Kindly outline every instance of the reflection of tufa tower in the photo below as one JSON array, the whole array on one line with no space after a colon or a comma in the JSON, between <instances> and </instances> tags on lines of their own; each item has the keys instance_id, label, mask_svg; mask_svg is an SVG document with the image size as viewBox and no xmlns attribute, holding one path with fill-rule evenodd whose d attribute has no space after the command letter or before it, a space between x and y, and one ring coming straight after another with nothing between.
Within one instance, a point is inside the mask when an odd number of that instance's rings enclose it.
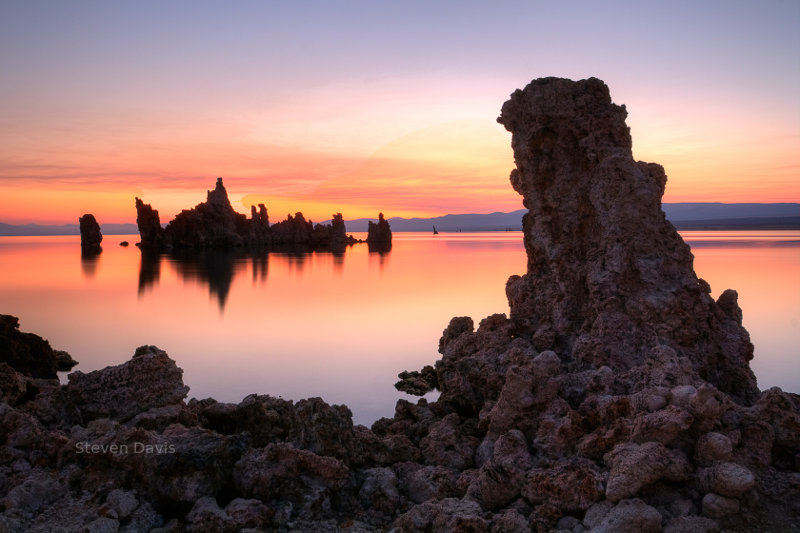
<instances>
[{"instance_id":1,"label":"reflection of tufa tower","mask_svg":"<svg viewBox=\"0 0 800 533\"><path fill-rule=\"evenodd\" d=\"M516 333L531 337L538 350L553 349L575 370L605 365L623 371L646 360L653 349L665 344L690 360L701 376L745 403L754 400L759 391L748 363L754 351L744 327L735 291L724 291L716 303L710 296L710 286L694 274L692 253L660 209L667 176L660 165L633 160L625 107L612 104L606 84L595 78L576 82L557 78L533 80L524 90L516 90L504 105L498 121L511 132L516 167L511 173L511 182L529 211L523 218L524 243L528 254L527 275L511 277L506 288Z\"/></svg>"}]
</instances>

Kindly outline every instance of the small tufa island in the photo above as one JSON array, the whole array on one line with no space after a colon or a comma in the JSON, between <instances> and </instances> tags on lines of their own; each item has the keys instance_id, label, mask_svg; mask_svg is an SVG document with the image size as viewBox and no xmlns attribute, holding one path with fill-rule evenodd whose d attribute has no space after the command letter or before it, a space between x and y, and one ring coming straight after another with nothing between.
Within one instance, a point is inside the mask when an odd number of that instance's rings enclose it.
<instances>
[{"instance_id":1,"label":"small tufa island","mask_svg":"<svg viewBox=\"0 0 800 533\"><path fill-rule=\"evenodd\" d=\"M85 214L79 218L79 227L81 239L81 245L82 255L91 257L102 252L101 243L103 239L100 226L92 214Z\"/></svg>"},{"instance_id":2,"label":"small tufa island","mask_svg":"<svg viewBox=\"0 0 800 533\"><path fill-rule=\"evenodd\" d=\"M394 414L367 427L353 424L350 409L314 398L294 402L256 393L235 404L208 399L184 401L189 391L175 362L156 346L140 346L127 363L87 373L72 372L65 385L53 378L54 356L47 351L44 370L28 361L44 340L19 331L15 317L0 317L0 400L0 531L232 532L237 531L447 533L451 532L694 533L800 531L800 396L774 388L760 392L749 366L753 352L734 290L726 290L714 301L708 284L694 274L691 252L659 208L667 179L661 166L633 160L625 108L614 104L603 81L543 78L512 94L498 119L511 133L516 165L510 178L528 211L523 220L528 273L510 278L506 287L511 313L488 316L476 326L470 317L453 317L438 343L441 359L419 371L401 373L397 388L417 394L439 389L437 401L398 401ZM187 234L206 243L240 243L266 224L266 215L220 221L214 233L198 222L229 211L221 182L206 203L184 214L162 233L151 208L140 205L143 245L172 246ZM285 225L309 231L294 218Z\"/></svg>"},{"instance_id":3,"label":"small tufa island","mask_svg":"<svg viewBox=\"0 0 800 533\"><path fill-rule=\"evenodd\" d=\"M341 213L334 214L330 224L314 224L299 212L283 221L270 225L267 210L264 204L251 206L251 219L237 212L231 206L222 178L218 178L214 189L207 192L207 201L178 214L167 226L162 228L158 212L139 198L135 199L138 225L141 241L138 245L142 250L155 251L222 249L243 248L247 249L295 246L305 246L315 249L339 249L361 241L347 234L344 221ZM374 239L391 240L391 230L381 214L379 224L381 230ZM366 241L371 242L371 236Z\"/></svg>"}]
</instances>

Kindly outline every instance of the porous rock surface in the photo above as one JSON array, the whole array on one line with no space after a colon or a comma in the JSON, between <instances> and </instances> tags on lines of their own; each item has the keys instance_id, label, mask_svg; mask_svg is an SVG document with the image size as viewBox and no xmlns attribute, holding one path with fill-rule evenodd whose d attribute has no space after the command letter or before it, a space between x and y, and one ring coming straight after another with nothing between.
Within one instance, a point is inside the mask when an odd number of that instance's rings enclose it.
<instances>
[{"instance_id":1,"label":"porous rock surface","mask_svg":"<svg viewBox=\"0 0 800 533\"><path fill-rule=\"evenodd\" d=\"M577 82L547 78L513 94L500 119L512 131L517 165L511 179L530 210L524 222L529 272L508 282L511 317L491 315L475 326L470 317L454 317L442 334L436 366L402 374L406 389L420 394L434 386L441 392L437 402L399 400L393 417L379 420L370 428L353 424L349 409L314 398L295 402L254 394L235 405L209 399L184 401L186 390L179 370L162 350L142 346L128 363L86 374L73 373L65 386L1 365L0 528L10 531L83 530L89 531L518 532L641 532L800 531L800 398L776 388L759 392L748 366L750 349L733 292L726 292L715 302L691 270L691 254L658 209L665 178L659 166L633 162L623 109L611 103L605 84L594 79Z\"/></svg>"},{"instance_id":2,"label":"porous rock surface","mask_svg":"<svg viewBox=\"0 0 800 533\"><path fill-rule=\"evenodd\" d=\"M716 303L709 295L710 287L693 273L693 254L660 209L666 182L665 170L657 164L634 161L625 108L612 103L606 85L596 78L578 82L547 78L533 81L524 91L516 91L504 105L499 120L511 133L516 166L510 181L529 211L523 218L524 241L528 257L528 274L510 279L507 287L512 319L516 333L533 337L537 350L557 349L569 371L606 365L619 372L644 363L655 346L670 346L679 357L687 357L701 377L746 404L758 395L756 380L747 363L753 357L753 348L743 327L735 291L725 291Z\"/></svg>"}]
</instances>

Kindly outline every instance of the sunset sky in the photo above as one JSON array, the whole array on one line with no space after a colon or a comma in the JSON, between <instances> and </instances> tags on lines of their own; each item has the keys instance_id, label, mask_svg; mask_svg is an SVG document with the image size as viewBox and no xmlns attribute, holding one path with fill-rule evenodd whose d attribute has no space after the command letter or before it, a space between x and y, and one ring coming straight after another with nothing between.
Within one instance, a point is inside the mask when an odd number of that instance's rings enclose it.
<instances>
[{"instance_id":1,"label":"sunset sky","mask_svg":"<svg viewBox=\"0 0 800 533\"><path fill-rule=\"evenodd\" d=\"M508 95L538 76L599 77L609 85L614 102L627 105L636 158L663 164L669 177L665 201L800 202L800 2L795 0L650 2L428 1L173 1L0 0L0 223L75 223L82 213L93 212L101 223L135 221L134 195L161 211L162 222L205 199L205 192L222 175L235 209L248 213L250 203L266 203L272 222L298 210L318 222L340 211L349 219L365 216L432 216L450 213L509 211L523 207L507 181L513 164L509 134L494 121Z\"/></svg>"}]
</instances>

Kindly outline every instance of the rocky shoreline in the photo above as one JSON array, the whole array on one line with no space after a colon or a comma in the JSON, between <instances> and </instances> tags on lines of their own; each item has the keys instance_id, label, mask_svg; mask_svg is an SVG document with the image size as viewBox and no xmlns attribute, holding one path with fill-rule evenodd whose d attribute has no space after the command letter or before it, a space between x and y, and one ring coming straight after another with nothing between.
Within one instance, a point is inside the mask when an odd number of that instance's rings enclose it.
<instances>
[{"instance_id":1,"label":"rocky shoreline","mask_svg":"<svg viewBox=\"0 0 800 533\"><path fill-rule=\"evenodd\" d=\"M516 167L510 178L529 211L523 220L529 272L508 280L509 315L491 315L475 326L471 317L453 317L439 341L440 360L418 372L403 372L397 388L420 394L435 388L441 392L437 402L399 400L393 417L379 420L369 428L353 424L350 409L313 398L295 402L254 394L237 404L191 399L176 363L157 347L141 346L127 363L88 373L72 372L66 385L18 366L27 342L47 342L19 331L14 317L3 317L0 368L0 531L117 531L488 532L641 532L800 531L800 396L776 388L760 392L748 364L753 352L733 290L713 301L708 284L694 275L691 252L660 209L667 176L659 165L633 161L625 108L612 103L606 85L595 79L577 81L545 77L512 94L498 120L511 131Z\"/></svg>"}]
</instances>

